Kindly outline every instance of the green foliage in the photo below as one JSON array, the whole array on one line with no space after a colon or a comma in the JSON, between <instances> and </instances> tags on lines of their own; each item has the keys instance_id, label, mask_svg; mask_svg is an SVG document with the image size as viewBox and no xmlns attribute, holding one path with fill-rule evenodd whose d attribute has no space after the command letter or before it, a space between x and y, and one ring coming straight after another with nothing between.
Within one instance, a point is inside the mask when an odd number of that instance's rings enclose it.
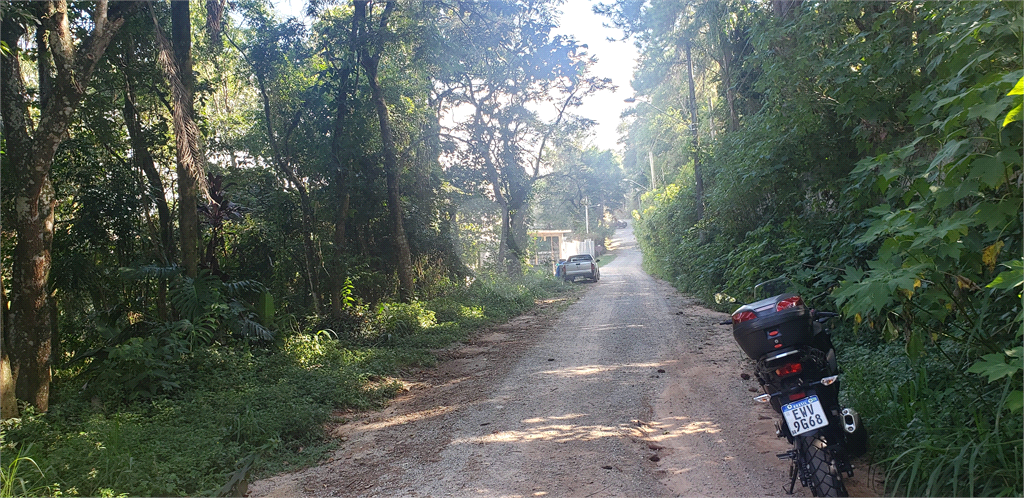
<instances>
[{"instance_id":1,"label":"green foliage","mask_svg":"<svg viewBox=\"0 0 1024 498\"><path fill-rule=\"evenodd\" d=\"M9 461L0 461L0 497L54 495L53 491L48 487L32 488L28 487L25 471L19 470L31 465L28 471L33 474L29 479L34 479L36 472L42 477L46 476L31 457L27 456L32 450L32 445L28 444L25 448L19 448Z\"/></svg>"},{"instance_id":2,"label":"green foliage","mask_svg":"<svg viewBox=\"0 0 1024 498\"><path fill-rule=\"evenodd\" d=\"M839 309L851 319L836 330L849 403L866 417L877 459L883 463L891 492L912 495L1019 495L1022 491L1022 340L1024 253L1020 101L1020 54L1022 5L1015 2L932 2L888 3L840 2L805 8L787 20L728 7L729 14L755 21L748 34L754 50L739 60L745 78L734 90L761 93L762 108L742 117L741 129L714 137L706 162L707 215L695 220L688 186L670 185L648 195L634 217L647 270L710 302L716 296L746 301L752 284L783 274L793 278L812 307ZM672 80L649 89L653 97L672 95Z\"/></svg>"},{"instance_id":3,"label":"green foliage","mask_svg":"<svg viewBox=\"0 0 1024 498\"><path fill-rule=\"evenodd\" d=\"M609 150L602 151L594 147L580 150L576 144L564 144L557 152L559 157L554 161L557 170L537 183L532 204L533 210L532 215L534 227L549 229L571 229L582 238L588 231L588 227L584 226L589 216L589 233L597 240L603 240L614 231L604 222L604 213L617 211L623 207L627 188L620 162Z\"/></svg>"},{"instance_id":4,"label":"green foliage","mask_svg":"<svg viewBox=\"0 0 1024 498\"><path fill-rule=\"evenodd\" d=\"M95 360L93 364L98 369L93 381L92 391L107 399L125 399L132 401L141 398L151 398L158 395L171 392L180 388L178 377L179 372L174 368L174 362L187 352L187 343L173 335L163 336L133 337L122 343L106 348L107 354L105 358Z\"/></svg>"},{"instance_id":5,"label":"green foliage","mask_svg":"<svg viewBox=\"0 0 1024 498\"><path fill-rule=\"evenodd\" d=\"M1014 379L1018 377L1018 373L1024 368L1024 348L1019 346L1000 353L994 353L985 355L968 369L968 372L986 376L989 383L1004 379ZM1020 389L1009 390L1004 406L1012 413L1020 413L1024 407L1024 400L1022 400L1022 393ZM1005 387L1009 388L1015 384L1005 383Z\"/></svg>"},{"instance_id":6,"label":"green foliage","mask_svg":"<svg viewBox=\"0 0 1024 498\"><path fill-rule=\"evenodd\" d=\"M344 335L325 330L282 335L273 347L262 349L241 341L214 342L202 347L189 347L187 330L152 328L144 322L129 324L122 314L107 314L101 332L112 343L90 360L95 367L90 376L59 375L55 401L46 415L28 413L0 430L0 458L5 482L13 482L17 493L74 496L192 496L212 494L238 480L241 472L257 477L310 465L328 456L335 443L324 437L323 426L338 409L366 409L380 406L403 388L392 376L408 368L432 365L436 360L429 350L444 347L483 325L503 321L533 306L538 298L572 290L537 272L518 282L485 276L432 301L384 304L370 311L353 300L347 301L354 317L363 312L356 334ZM246 286L199 278L182 292L195 302L193 318L205 316L209 307ZM252 312L262 320L270 319L273 310L268 295L258 292Z\"/></svg>"},{"instance_id":7,"label":"green foliage","mask_svg":"<svg viewBox=\"0 0 1024 498\"><path fill-rule=\"evenodd\" d=\"M676 276L672 273L676 267L673 263L679 262L680 251L676 250L681 240L696 220L693 211L684 200L689 192L676 184L670 184L657 190L645 193L642 198L641 210L634 212L634 227L637 239L644 251L644 268L651 274L670 280Z\"/></svg>"},{"instance_id":8,"label":"green foliage","mask_svg":"<svg viewBox=\"0 0 1024 498\"><path fill-rule=\"evenodd\" d=\"M443 296L459 288L463 284L459 280L459 272L454 271L443 259L435 255L434 257L426 256L419 257L414 263L414 270L417 287L417 294L421 299L428 300Z\"/></svg>"},{"instance_id":9,"label":"green foliage","mask_svg":"<svg viewBox=\"0 0 1024 498\"><path fill-rule=\"evenodd\" d=\"M845 342L839 345L840 361L844 370L844 387L848 397L858 403L858 410L873 434L872 447L887 472L887 486L897 493L909 496L996 496L1005 495L1015 487L1021 471L1022 437L1019 412L1014 413L1009 385L986 384L949 370L943 353L936 346L926 346L922 360L912 361L897 344L881 344L863 339L859 343ZM973 402L965 404L962 400L966 388Z\"/></svg>"},{"instance_id":10,"label":"green foliage","mask_svg":"<svg viewBox=\"0 0 1024 498\"><path fill-rule=\"evenodd\" d=\"M835 293L836 300L858 323L886 337L902 341L910 358L922 358L939 350L947 363L932 366L928 371L949 370L960 374L945 382L948 401L936 396L936 379L919 374L911 385L919 390L913 414L946 431L912 424L906 446L884 444L890 488L911 495L1020 494L1021 430L1019 420L1022 408L1020 341L1021 298L1018 289L1021 246L1021 141L1019 125L1010 120L1011 132L1000 117L1012 107L1011 90L1022 75L1006 52L980 48L1018 42L1019 26L1021 13L999 5L943 9L946 27L970 18L979 28L954 34L943 33L923 41L938 54L929 65L940 77L911 98L906 118L917 127L917 137L902 146L862 160L851 176L851 190L861 190L882 199L884 203L868 210L866 230L854 243L877 247L877 254L863 269L848 266L842 286ZM941 411L939 403L960 406L963 400L976 397L984 391L988 410L973 412L973 419L935 423L923 407ZM882 425L883 431L907 430L901 424ZM979 374L987 384L978 387L979 378L964 374Z\"/></svg>"},{"instance_id":11,"label":"green foliage","mask_svg":"<svg viewBox=\"0 0 1024 498\"><path fill-rule=\"evenodd\" d=\"M421 333L436 324L435 313L425 308L421 302L411 303L384 303L379 306L371 323L370 327L380 339L386 342L390 342Z\"/></svg>"},{"instance_id":12,"label":"green foliage","mask_svg":"<svg viewBox=\"0 0 1024 498\"><path fill-rule=\"evenodd\" d=\"M229 343L236 339L248 344L269 345L274 339L274 331L287 327L285 318L275 318L272 296L258 284L246 281L226 283L204 271L195 280L182 276L178 267L143 266L136 268L122 268L121 276L130 280L145 280L149 278L172 279L169 299L180 319L161 322L138 321L130 325L127 310L121 307L95 316L94 334L102 338L102 345L92 350L81 353L74 359L87 361L88 365L83 374L91 379L88 385L88 392L114 402L148 399L174 393L189 374L180 364L187 354L218 343ZM256 305L243 300L243 295L253 295Z\"/></svg>"},{"instance_id":13,"label":"green foliage","mask_svg":"<svg viewBox=\"0 0 1024 498\"><path fill-rule=\"evenodd\" d=\"M334 408L377 406L400 387L395 382L367 385L368 379L392 371L402 358L373 350L349 351L332 339L299 336L287 340L281 352L254 354L230 348L201 349L183 358L181 366L193 373L176 397L126 405L110 413L101 403L70 400L46 416L24 419L20 425L5 431L5 454L32 441L40 448L35 457L46 476L40 483L57 483L65 495L100 496L110 490L136 496L199 496L219 487L240 460L256 451L261 457L254 470L263 473L281 469L281 461L302 465L322 457L331 444L322 439L321 426Z\"/></svg>"}]
</instances>

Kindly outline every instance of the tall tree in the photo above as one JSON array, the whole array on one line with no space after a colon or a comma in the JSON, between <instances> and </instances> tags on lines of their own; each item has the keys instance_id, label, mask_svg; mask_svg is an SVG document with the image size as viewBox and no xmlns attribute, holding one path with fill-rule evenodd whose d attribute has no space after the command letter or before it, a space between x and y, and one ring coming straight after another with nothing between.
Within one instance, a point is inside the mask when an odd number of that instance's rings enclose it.
<instances>
[{"instance_id":1,"label":"tall tree","mask_svg":"<svg viewBox=\"0 0 1024 498\"><path fill-rule=\"evenodd\" d=\"M510 275L519 275L526 252L526 222L534 184L546 174L545 157L554 140L572 128L584 128L591 123L574 117L571 111L580 105L585 97L611 85L610 80L589 75L589 68L594 61L574 38L552 34L557 11L547 2L526 1L463 5L462 9L448 13L450 20L442 31L448 45L461 48L452 59L452 71L442 79L448 99L456 106L463 105L469 110L467 118L459 120L447 135L461 141L460 152L463 164L472 165L480 185L485 185L490 195L501 208L501 242L498 259ZM554 111L540 113L537 109L553 105Z\"/></svg>"},{"instance_id":2,"label":"tall tree","mask_svg":"<svg viewBox=\"0 0 1024 498\"><path fill-rule=\"evenodd\" d=\"M388 23L396 6L396 1L387 1L377 20L377 27L372 26L372 11L367 7L371 5L367 0L356 0L355 5L355 23L362 30L358 46L360 62L366 74L367 81L371 90L371 96L377 115L383 149L384 168L387 186L387 201L391 231L391 240L397 260L397 268L400 284L399 292L403 301L411 301L415 291L412 267L412 259L404 224L404 217L399 180L401 174L398 154L387 103L378 74L387 34Z\"/></svg>"},{"instance_id":3,"label":"tall tree","mask_svg":"<svg viewBox=\"0 0 1024 498\"><path fill-rule=\"evenodd\" d=\"M725 108L724 129L729 134L739 131L743 113L756 111L762 101L755 95L739 95L739 89L753 93L749 82L744 82L744 59L753 51L748 26L759 8L727 0L654 1L639 7L630 0L621 1L599 7L628 35L636 37L643 54L634 79L634 87L638 92L651 97L651 104L637 109L636 130L646 132L633 134L632 147L640 149L645 146L645 137L656 136L670 144L666 150L670 155L679 150L689 151L688 160L692 162L692 184L688 176L689 168L680 168L676 181L693 191L692 223L703 220L706 207L705 184L708 179L706 160L708 150L724 135L717 135L713 108ZM687 95L684 114L673 114L672 105L679 95ZM739 102L757 100L751 110L742 109ZM725 106L713 105L723 95ZM684 129L678 124L686 124L687 133L678 133ZM671 120L661 120L661 116L669 116ZM706 232L700 231L702 243Z\"/></svg>"},{"instance_id":4,"label":"tall tree","mask_svg":"<svg viewBox=\"0 0 1024 498\"><path fill-rule=\"evenodd\" d=\"M106 0L84 5L93 22L82 31L70 29L68 2L60 0L29 4L23 8L14 4L5 9L0 36L10 51L3 54L0 72L0 108L4 115L5 163L16 187L15 209L13 223L17 236L12 265L10 316L4 329L18 398L28 402L41 411L48 411L52 339L54 323L48 286L53 238L55 198L51 177L51 169L55 154L85 93L93 71L113 38L124 22L124 14L133 5L117 3L109 9ZM21 62L24 55L20 41L37 18L36 48L42 56L37 59L40 87L39 101L33 101L27 92ZM34 124L30 107L39 108L39 122Z\"/></svg>"},{"instance_id":5,"label":"tall tree","mask_svg":"<svg viewBox=\"0 0 1024 498\"><path fill-rule=\"evenodd\" d=\"M537 183L536 197L532 204L534 226L558 229L570 227L580 233L584 233L587 214L585 205L602 206L598 212L613 211L623 207L626 194L626 189L622 167L616 155L610 150L601 150L595 147L582 148L577 142L560 145L554 152L558 155L551 160L556 170L551 175ZM591 206L590 218L595 219L599 217Z\"/></svg>"},{"instance_id":6,"label":"tall tree","mask_svg":"<svg viewBox=\"0 0 1024 498\"><path fill-rule=\"evenodd\" d=\"M196 208L200 196L208 197L205 170L200 148L200 134L195 122L194 96L195 86L192 58L192 34L190 0L171 1L171 17L172 33L171 46L173 50L174 64L165 63L174 99L174 115L179 204L178 215L182 257L182 263L188 276L195 277L198 272L200 245L199 216ZM167 49L158 27L157 34L162 56L167 57ZM180 81L180 86L175 81Z\"/></svg>"},{"instance_id":7,"label":"tall tree","mask_svg":"<svg viewBox=\"0 0 1024 498\"><path fill-rule=\"evenodd\" d=\"M319 313L321 305L320 271L322 260L316 241L317 214L307 174L303 171L300 150L308 146L311 137L301 136L301 125L310 118L312 102L320 91L310 76L312 70L310 48L307 43L305 26L294 19L278 22L264 4L255 3L247 6L245 13L246 22L250 25L252 37L245 46L238 45L231 37L227 38L245 58L256 81L261 105L263 125L271 163L297 196L301 218L299 231L303 249L303 258L313 311Z\"/></svg>"},{"instance_id":8,"label":"tall tree","mask_svg":"<svg viewBox=\"0 0 1024 498\"><path fill-rule=\"evenodd\" d=\"M724 94L726 101L725 110L726 116L725 120L727 132L739 131L740 121L740 110L737 104L739 80L738 79L744 56L753 48L748 39L747 25L750 10L746 5L725 0L710 0L697 3L694 7L691 32L695 33L690 37L693 43L717 64L718 72L719 94Z\"/></svg>"},{"instance_id":9,"label":"tall tree","mask_svg":"<svg viewBox=\"0 0 1024 498\"><path fill-rule=\"evenodd\" d=\"M154 23L159 52L159 61L170 84L173 104L172 109L178 184L178 214L182 265L187 275L194 278L198 273L199 259L199 219L196 207L200 194L208 197L203 162L200 149L200 134L195 122L194 99L194 76L192 68L192 51L190 9L188 0L171 1L172 40L167 40L151 4L150 13Z\"/></svg>"},{"instance_id":10,"label":"tall tree","mask_svg":"<svg viewBox=\"0 0 1024 498\"><path fill-rule=\"evenodd\" d=\"M704 197L703 176L701 168L698 127L697 108L695 84L693 74L692 47L688 41L685 45L689 99L688 106L690 110L691 152L695 183L695 206L696 218L698 222L703 218L704 208Z\"/></svg>"},{"instance_id":11,"label":"tall tree","mask_svg":"<svg viewBox=\"0 0 1024 498\"><path fill-rule=\"evenodd\" d=\"M123 82L120 92L123 100L121 110L131 149L131 161L133 168L142 172L146 181L144 197L156 207L157 228L155 229L152 259L163 265L169 265L177 260L171 205L167 202L167 192L152 149L159 145L153 141L154 133L146 125L144 102L147 93L145 89L163 78L152 57L152 40L143 34L151 31L149 22L145 17L137 16L132 21L135 25L126 26L119 37L121 43L115 47L111 58L117 66L120 78ZM160 320L168 319L167 294L167 279L159 279L156 304Z\"/></svg>"},{"instance_id":12,"label":"tall tree","mask_svg":"<svg viewBox=\"0 0 1024 498\"><path fill-rule=\"evenodd\" d=\"M345 17L329 13L320 17L330 26L325 31L324 51L329 54L333 45L340 45L340 55L327 56L336 89L334 95L334 121L331 136L330 167L333 171L332 180L336 203L332 241L334 252L334 267L329 278L332 317L337 320L343 317L345 305L343 290L347 276L341 269L347 246L347 227L351 203L350 184L352 165L356 157L349 142L354 136L351 132L352 116L351 101L359 79L359 66L357 62L358 18L349 12L347 29L343 29ZM346 38L331 31L340 31L347 34L347 43L337 43Z\"/></svg>"}]
</instances>

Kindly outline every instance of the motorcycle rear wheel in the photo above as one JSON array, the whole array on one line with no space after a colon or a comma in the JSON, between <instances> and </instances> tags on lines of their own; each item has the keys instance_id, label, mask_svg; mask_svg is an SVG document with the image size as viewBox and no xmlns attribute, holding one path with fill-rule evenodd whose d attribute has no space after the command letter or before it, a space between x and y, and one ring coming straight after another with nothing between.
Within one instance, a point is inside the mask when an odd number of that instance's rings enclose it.
<instances>
[{"instance_id":1,"label":"motorcycle rear wheel","mask_svg":"<svg viewBox=\"0 0 1024 498\"><path fill-rule=\"evenodd\" d=\"M820 430L812 433L797 436L795 445L798 452L803 471L809 479L813 496L821 497L847 497L848 493L842 480L842 476L834 454L828 449L824 434Z\"/></svg>"}]
</instances>

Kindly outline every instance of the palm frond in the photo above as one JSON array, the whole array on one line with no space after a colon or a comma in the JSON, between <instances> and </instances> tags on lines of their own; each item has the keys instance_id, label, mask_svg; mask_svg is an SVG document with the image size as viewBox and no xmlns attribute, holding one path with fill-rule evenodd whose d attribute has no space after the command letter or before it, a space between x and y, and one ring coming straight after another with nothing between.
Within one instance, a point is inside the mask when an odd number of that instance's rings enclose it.
<instances>
[{"instance_id":1,"label":"palm frond","mask_svg":"<svg viewBox=\"0 0 1024 498\"><path fill-rule=\"evenodd\" d=\"M267 291L265 285L255 280L240 280L242 281L231 282L224 284L228 295L232 297L239 297L245 294L259 294Z\"/></svg>"},{"instance_id":2,"label":"palm frond","mask_svg":"<svg viewBox=\"0 0 1024 498\"><path fill-rule=\"evenodd\" d=\"M145 280L153 278L160 279L171 279L182 274L182 267L175 265L160 265L152 264L150 265L144 265L136 267L120 267L119 274L121 278L132 281Z\"/></svg>"},{"instance_id":3,"label":"palm frond","mask_svg":"<svg viewBox=\"0 0 1024 498\"><path fill-rule=\"evenodd\" d=\"M274 339L274 333L259 323L249 319L243 318L238 321L239 328L239 332L243 340L254 342L272 342Z\"/></svg>"}]
</instances>

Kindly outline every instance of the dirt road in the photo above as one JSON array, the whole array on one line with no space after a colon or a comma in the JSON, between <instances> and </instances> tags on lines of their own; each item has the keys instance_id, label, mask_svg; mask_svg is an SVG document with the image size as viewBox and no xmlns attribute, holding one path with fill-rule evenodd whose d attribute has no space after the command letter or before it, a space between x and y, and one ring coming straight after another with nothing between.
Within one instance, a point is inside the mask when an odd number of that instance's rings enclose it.
<instances>
[{"instance_id":1,"label":"dirt road","mask_svg":"<svg viewBox=\"0 0 1024 498\"><path fill-rule=\"evenodd\" d=\"M362 414L333 432L343 443L331 460L317 467L252 483L251 496L781 496L788 481L788 465L774 456L788 449L785 441L775 438L770 407L750 401L757 382L740 378L752 368L735 344L729 327L715 324L728 316L706 309L642 272L631 229L624 229L611 246L619 256L603 269L599 283L580 283L587 291L560 315L551 304L500 327L493 328L447 353L447 361L408 380L409 390L382 411ZM797 484L796 496L811 496Z\"/></svg>"}]
</instances>

